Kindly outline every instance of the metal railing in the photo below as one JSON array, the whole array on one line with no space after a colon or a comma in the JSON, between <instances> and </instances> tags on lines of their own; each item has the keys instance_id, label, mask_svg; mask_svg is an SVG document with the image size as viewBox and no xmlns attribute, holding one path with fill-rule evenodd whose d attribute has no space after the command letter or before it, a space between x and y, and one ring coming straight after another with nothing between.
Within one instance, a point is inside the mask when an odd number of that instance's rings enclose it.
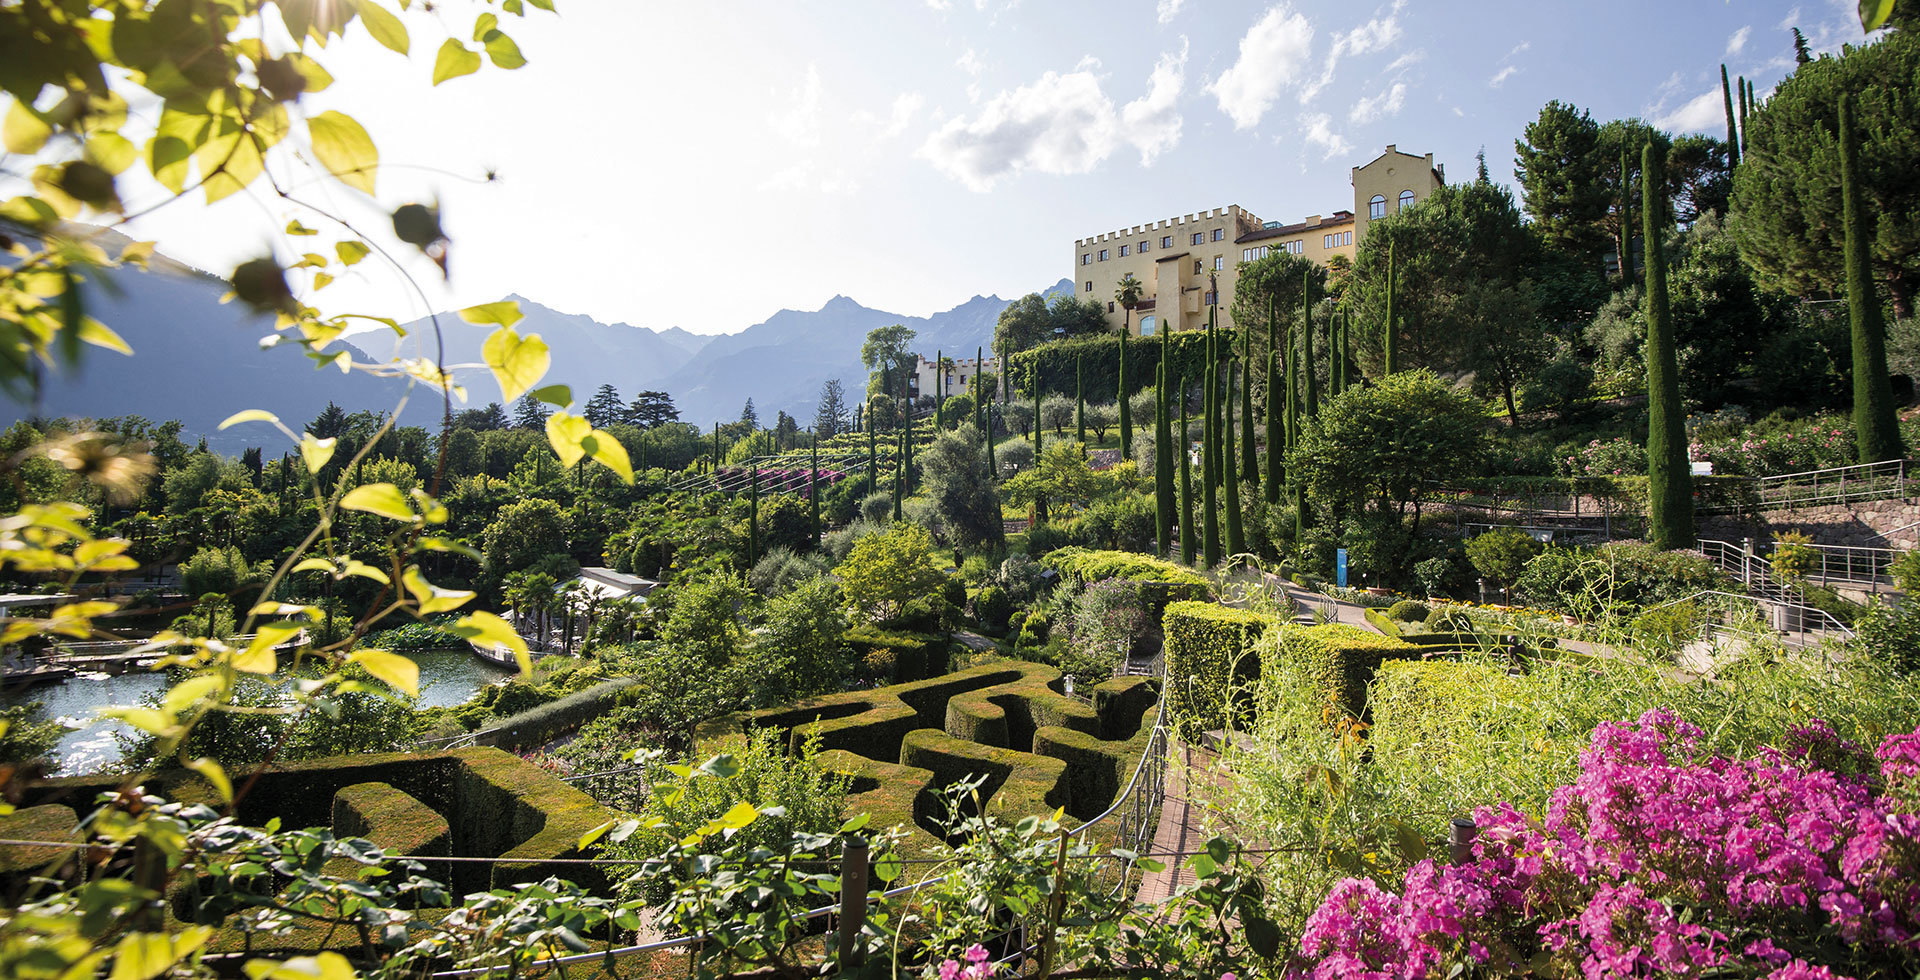
<instances>
[{"instance_id":1,"label":"metal railing","mask_svg":"<svg viewBox=\"0 0 1920 980\"><path fill-rule=\"evenodd\" d=\"M1116 829L1112 847L1145 857L1156 831L1170 747L1166 717L1160 713L1142 755L1125 789L1108 809L1066 833L1067 838L1080 838L1111 822ZM489 966L434 972L429 980L459 980L498 973L515 975L529 971L576 964L601 963L618 958L701 944L712 938L703 932L600 951L540 959L517 967ZM854 899L863 919L865 906L905 897L926 888L938 879L928 878L904 886L867 896L864 906ZM842 929L846 929L849 909L830 904L796 915L796 921L811 921L837 913L843 914ZM861 867L856 870L842 865L840 879L865 881L865 844L846 852L860 855ZM1138 858L1119 858L1123 872L1114 887L1115 895L1124 888ZM1001 963L1034 953L1037 945L1024 943ZM861 925L855 922L852 930L857 933ZM1163 681L1161 706L1165 705Z\"/></svg>"},{"instance_id":2,"label":"metal railing","mask_svg":"<svg viewBox=\"0 0 1920 980\"><path fill-rule=\"evenodd\" d=\"M1784 645L1795 647L1812 647L1827 639L1850 640L1855 636L1854 631L1824 611L1812 606L1775 600L1761 596L1707 590L1652 607L1648 611L1686 604L1701 605L1704 599L1721 607L1715 611L1724 616L1735 606L1746 605L1754 607L1768 627ZM1731 621L1710 619L1697 630L1702 637L1710 637L1715 631L1754 636Z\"/></svg>"},{"instance_id":3,"label":"metal railing","mask_svg":"<svg viewBox=\"0 0 1920 980\"><path fill-rule=\"evenodd\" d=\"M1818 564L1807 571L1806 577L1829 583L1836 582L1868 586L1876 595L1884 585L1891 585L1890 565L1904 553L1901 549L1842 545L1829 545L1808 543L1797 546L1813 549L1818 556Z\"/></svg>"},{"instance_id":4,"label":"metal railing","mask_svg":"<svg viewBox=\"0 0 1920 980\"><path fill-rule=\"evenodd\" d=\"M1798 593L1774 579L1769 562L1740 546L1724 541L1705 539L1698 542L1701 553L1737 578L1750 594L1746 598L1768 606L1768 622L1781 634L1807 639L1809 634L1820 633L1846 638L1854 636L1852 629L1827 612L1804 602ZM1709 591L1697 595L1733 595L1728 593Z\"/></svg>"},{"instance_id":5,"label":"metal railing","mask_svg":"<svg viewBox=\"0 0 1920 980\"><path fill-rule=\"evenodd\" d=\"M1752 505L1761 511L1798 509L1815 506L1882 499L1904 499L1910 495L1908 481L1913 476L1908 460L1893 460L1759 477L1751 479ZM1699 508L1701 513L1725 512L1740 509L1732 504Z\"/></svg>"}]
</instances>

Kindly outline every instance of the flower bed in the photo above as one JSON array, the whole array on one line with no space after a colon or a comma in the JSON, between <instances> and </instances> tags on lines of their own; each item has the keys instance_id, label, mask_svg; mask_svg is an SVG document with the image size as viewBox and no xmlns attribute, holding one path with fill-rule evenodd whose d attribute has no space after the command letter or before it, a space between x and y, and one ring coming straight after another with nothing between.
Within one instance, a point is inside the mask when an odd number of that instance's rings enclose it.
<instances>
[{"instance_id":1,"label":"flower bed","mask_svg":"<svg viewBox=\"0 0 1920 980\"><path fill-rule=\"evenodd\" d=\"M1743 762L1711 757L1695 751L1703 732L1666 711L1651 711L1636 724L1606 723L1595 729L1575 782L1556 790L1543 820L1532 820L1506 803L1476 810L1480 832L1469 860L1454 865L1423 860L1407 872L1399 895L1383 890L1370 878L1340 880L1309 920L1300 947L1308 977L1441 977L1476 970L1587 977L1716 975L1803 978L1864 974L1911 975L1920 958L1920 814L1920 731L1885 739L1875 759L1816 720Z\"/></svg>"}]
</instances>

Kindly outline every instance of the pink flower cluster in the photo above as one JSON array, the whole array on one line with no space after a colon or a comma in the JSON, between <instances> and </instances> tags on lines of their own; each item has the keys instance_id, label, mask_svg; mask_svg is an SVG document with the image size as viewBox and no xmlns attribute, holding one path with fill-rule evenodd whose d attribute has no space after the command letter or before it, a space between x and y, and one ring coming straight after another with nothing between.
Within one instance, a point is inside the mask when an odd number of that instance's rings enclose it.
<instances>
[{"instance_id":1,"label":"pink flower cluster","mask_svg":"<svg viewBox=\"0 0 1920 980\"><path fill-rule=\"evenodd\" d=\"M968 963L964 968L958 961L947 959L941 963L938 970L939 980L985 980L993 974L994 966L988 962L989 954L984 947L977 943L968 948L963 954Z\"/></svg>"},{"instance_id":2,"label":"pink flower cluster","mask_svg":"<svg viewBox=\"0 0 1920 980\"><path fill-rule=\"evenodd\" d=\"M1692 461L1712 461L1717 474L1758 476L1775 475L1850 465L1855 462L1856 448L1852 436L1829 420L1816 419L1802 428L1778 432L1771 437L1747 437L1691 442L1688 455Z\"/></svg>"},{"instance_id":3,"label":"pink flower cluster","mask_svg":"<svg viewBox=\"0 0 1920 980\"><path fill-rule=\"evenodd\" d=\"M1699 976L1708 971L1779 979L1841 976L1807 960L1849 955L1900 967L1906 976L1920 960L1920 819L1910 804L1920 783L1920 732L1886 739L1873 759L1816 721L1745 762L1698 756L1699 729L1657 710L1633 724L1603 724L1594 732L1577 781L1555 791L1544 820L1531 819L1507 805L1478 810L1474 860L1449 866L1424 861L1409 871L1397 896L1364 879L1341 880L1310 919L1301 943L1302 977L1420 978L1447 974L1450 964L1526 964L1541 956L1586 978Z\"/></svg>"}]
</instances>

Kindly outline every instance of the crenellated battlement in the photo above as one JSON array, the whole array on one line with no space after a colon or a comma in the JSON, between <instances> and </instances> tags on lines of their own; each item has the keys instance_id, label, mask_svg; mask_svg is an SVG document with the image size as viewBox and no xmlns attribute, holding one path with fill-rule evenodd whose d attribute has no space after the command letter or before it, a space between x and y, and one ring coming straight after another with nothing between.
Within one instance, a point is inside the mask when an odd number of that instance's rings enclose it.
<instances>
[{"instance_id":1,"label":"crenellated battlement","mask_svg":"<svg viewBox=\"0 0 1920 980\"><path fill-rule=\"evenodd\" d=\"M1180 228L1185 225L1204 222L1209 222L1232 217L1236 211L1242 216L1257 222L1257 218L1244 209L1232 205L1205 211L1162 219L1156 222L1124 228L1075 241L1075 247L1079 248L1102 243L1123 241L1144 234L1163 230Z\"/></svg>"}]
</instances>

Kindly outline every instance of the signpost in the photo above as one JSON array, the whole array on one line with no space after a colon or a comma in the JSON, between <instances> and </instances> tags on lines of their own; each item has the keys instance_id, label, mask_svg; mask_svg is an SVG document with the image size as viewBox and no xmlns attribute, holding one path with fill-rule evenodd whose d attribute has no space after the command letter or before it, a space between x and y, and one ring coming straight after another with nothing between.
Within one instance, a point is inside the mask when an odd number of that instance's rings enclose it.
<instances>
[{"instance_id":1,"label":"signpost","mask_svg":"<svg viewBox=\"0 0 1920 980\"><path fill-rule=\"evenodd\" d=\"M1338 548L1336 554L1336 584L1343 588L1347 587L1348 581L1348 552L1346 548Z\"/></svg>"}]
</instances>

